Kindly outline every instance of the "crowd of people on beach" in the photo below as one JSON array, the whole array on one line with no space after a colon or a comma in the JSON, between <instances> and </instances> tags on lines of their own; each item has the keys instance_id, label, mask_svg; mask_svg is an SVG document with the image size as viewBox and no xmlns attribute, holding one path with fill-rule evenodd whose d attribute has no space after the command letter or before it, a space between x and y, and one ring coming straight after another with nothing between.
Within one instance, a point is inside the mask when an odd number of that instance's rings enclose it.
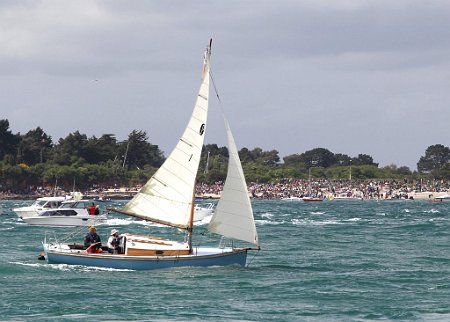
<instances>
[{"instance_id":1,"label":"crowd of people on beach","mask_svg":"<svg viewBox=\"0 0 450 322\"><path fill-rule=\"evenodd\" d=\"M427 181L416 181L412 182L392 180L370 180L362 181L340 180L333 180L321 179L312 181L299 179L285 179L274 183L250 183L248 187L250 193L253 198L264 199L279 199L293 197L301 198L307 196L326 198L331 198L339 196L352 197L367 199L411 199L411 194L419 192L428 192L433 193L448 192L450 188L450 182L433 180ZM222 181L211 185L205 184L197 184L196 195L205 198L218 198L223 187Z\"/></svg>"},{"instance_id":2,"label":"crowd of people on beach","mask_svg":"<svg viewBox=\"0 0 450 322\"><path fill-rule=\"evenodd\" d=\"M429 192L431 197L433 193L450 193L450 182L441 180L426 180L409 181L405 180L401 181L395 180L366 180L362 181L354 180L336 180L318 179L314 180L292 179L283 179L273 183L248 183L249 194L252 198L259 199L279 199L293 197L301 198L306 196L310 196L322 198L331 198L339 196L352 197L367 199L412 199L412 194ZM16 199L22 197L51 196L56 194L52 187L30 187L27 193L10 191L0 191L0 199ZM139 190L142 186L135 186L128 188L106 187L97 187L88 191L82 192L85 196L110 196L122 192L131 196ZM213 184L198 183L196 187L196 197L207 199L218 199L223 188L223 182L217 182ZM58 190L57 195L71 194L60 189Z\"/></svg>"}]
</instances>

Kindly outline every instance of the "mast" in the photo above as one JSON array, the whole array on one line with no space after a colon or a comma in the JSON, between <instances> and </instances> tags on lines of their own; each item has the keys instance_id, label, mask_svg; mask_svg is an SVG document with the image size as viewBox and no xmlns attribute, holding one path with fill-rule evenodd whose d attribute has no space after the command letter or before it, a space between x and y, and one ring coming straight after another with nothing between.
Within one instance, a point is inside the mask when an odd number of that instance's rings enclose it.
<instances>
[{"instance_id":1,"label":"mast","mask_svg":"<svg viewBox=\"0 0 450 322\"><path fill-rule=\"evenodd\" d=\"M188 229L187 227L188 237L189 253L192 253L192 246L193 224L194 220L195 202L196 184L197 180L195 180L192 195L192 199L190 213L189 218ZM203 69L203 73L202 77L203 79L206 77L210 78L209 71L210 58L211 52L212 39L211 37L210 42L205 54L205 61ZM206 167L206 173L207 171L209 159L209 150L208 152L208 157Z\"/></svg>"},{"instance_id":2,"label":"mast","mask_svg":"<svg viewBox=\"0 0 450 322\"><path fill-rule=\"evenodd\" d=\"M309 197L313 196L312 195L311 180L311 166L309 169L308 183L309 189Z\"/></svg>"},{"instance_id":3,"label":"mast","mask_svg":"<svg viewBox=\"0 0 450 322\"><path fill-rule=\"evenodd\" d=\"M129 148L130 141L130 137L129 137L126 148L126 152L125 153L123 162L122 167L124 167L126 162L128 152Z\"/></svg>"},{"instance_id":4,"label":"mast","mask_svg":"<svg viewBox=\"0 0 450 322\"><path fill-rule=\"evenodd\" d=\"M57 190L58 182L58 178L56 177L55 181L54 196L57 196Z\"/></svg>"},{"instance_id":5,"label":"mast","mask_svg":"<svg viewBox=\"0 0 450 322\"><path fill-rule=\"evenodd\" d=\"M204 172L206 174L208 173L209 165L210 155L210 151L207 152L207 157L206 164Z\"/></svg>"},{"instance_id":6,"label":"mast","mask_svg":"<svg viewBox=\"0 0 450 322\"><path fill-rule=\"evenodd\" d=\"M189 224L187 230L188 234L188 238L189 252L190 254L192 251L192 244L193 226L194 217L195 203L195 184L193 192L191 209L190 213Z\"/></svg>"}]
</instances>

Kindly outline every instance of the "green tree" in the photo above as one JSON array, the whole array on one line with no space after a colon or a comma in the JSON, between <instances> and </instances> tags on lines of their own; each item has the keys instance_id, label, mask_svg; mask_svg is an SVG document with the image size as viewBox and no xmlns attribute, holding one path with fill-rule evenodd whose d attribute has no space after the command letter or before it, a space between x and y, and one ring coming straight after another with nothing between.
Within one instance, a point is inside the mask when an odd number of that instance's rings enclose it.
<instances>
[{"instance_id":1,"label":"green tree","mask_svg":"<svg viewBox=\"0 0 450 322\"><path fill-rule=\"evenodd\" d=\"M18 136L13 134L9 128L9 121L6 119L1 119L0 122L0 160L2 160L8 155L14 159L14 157L18 148L19 138Z\"/></svg>"},{"instance_id":2,"label":"green tree","mask_svg":"<svg viewBox=\"0 0 450 322\"><path fill-rule=\"evenodd\" d=\"M210 154L210 156L220 155L224 157L228 157L228 151L227 147L218 147L218 145L216 144L206 144L208 145L204 145L202 151L202 158L204 157L206 158L208 151Z\"/></svg>"},{"instance_id":3,"label":"green tree","mask_svg":"<svg viewBox=\"0 0 450 322\"><path fill-rule=\"evenodd\" d=\"M134 168L143 169L145 165L149 165L155 167L161 166L164 161L164 157L162 153L157 145L153 145L147 142L148 138L146 131L141 131L133 130L129 135L128 140L122 142L121 146L119 151L123 151L124 160L123 164L127 166L127 168Z\"/></svg>"},{"instance_id":4,"label":"green tree","mask_svg":"<svg viewBox=\"0 0 450 322\"><path fill-rule=\"evenodd\" d=\"M78 131L70 134L65 138L59 139L58 143L55 147L54 152L54 161L61 165L69 165L76 161L79 162L85 162L86 158L85 158L88 153L87 145L88 141L86 134L82 134Z\"/></svg>"},{"instance_id":5,"label":"green tree","mask_svg":"<svg viewBox=\"0 0 450 322\"><path fill-rule=\"evenodd\" d=\"M359 154L357 157L352 159L352 163L355 165L373 165L378 166L378 164L373 162L373 158L369 155L365 154Z\"/></svg>"},{"instance_id":6,"label":"green tree","mask_svg":"<svg viewBox=\"0 0 450 322\"><path fill-rule=\"evenodd\" d=\"M52 141L51 137L46 134L39 126L34 130L30 130L22 137L19 145L21 160L17 160L20 162L24 162L29 165L31 165L44 162L50 158L50 156L52 145Z\"/></svg>"},{"instance_id":7,"label":"green tree","mask_svg":"<svg viewBox=\"0 0 450 322\"><path fill-rule=\"evenodd\" d=\"M395 174L402 175L412 175L412 173L409 167L405 166L397 167L398 166L394 164L390 164L390 165L383 167L383 170L387 170L389 172L393 175Z\"/></svg>"},{"instance_id":8,"label":"green tree","mask_svg":"<svg viewBox=\"0 0 450 322\"><path fill-rule=\"evenodd\" d=\"M246 158L246 162L254 162L258 164L272 166L272 167L277 165L280 160L277 150L265 151L264 151L260 148L257 147L250 151L248 149L244 148L239 151L239 155L242 161L241 155Z\"/></svg>"},{"instance_id":9,"label":"green tree","mask_svg":"<svg viewBox=\"0 0 450 322\"><path fill-rule=\"evenodd\" d=\"M118 144L116 139L113 134L104 134L99 138L93 137L88 139L85 147L83 152L84 158L88 164L89 163L96 164L105 162L109 160L113 160L117 156L118 150Z\"/></svg>"},{"instance_id":10,"label":"green tree","mask_svg":"<svg viewBox=\"0 0 450 322\"><path fill-rule=\"evenodd\" d=\"M437 144L428 147L425 152L425 155L420 158L417 164L418 172L421 173L430 173L434 176L438 176L443 175L439 172L450 162L450 151L449 147L447 147L441 144Z\"/></svg>"},{"instance_id":11,"label":"green tree","mask_svg":"<svg viewBox=\"0 0 450 322\"><path fill-rule=\"evenodd\" d=\"M223 181L226 175L226 164L229 156L227 147L218 147L217 144L209 144L203 146L200 162L198 176L197 180L203 182L209 183L213 183L219 181Z\"/></svg>"},{"instance_id":12,"label":"green tree","mask_svg":"<svg viewBox=\"0 0 450 322\"><path fill-rule=\"evenodd\" d=\"M351 157L345 154L343 154L337 153L339 154L335 154L336 165L348 166L351 165L352 159Z\"/></svg>"},{"instance_id":13,"label":"green tree","mask_svg":"<svg viewBox=\"0 0 450 322\"><path fill-rule=\"evenodd\" d=\"M314 167L321 167L326 168L335 164L336 164L336 160L334 154L328 150L324 148L317 148L310 150L300 155L303 158L304 162L307 166L307 168Z\"/></svg>"},{"instance_id":14,"label":"green tree","mask_svg":"<svg viewBox=\"0 0 450 322\"><path fill-rule=\"evenodd\" d=\"M306 163L305 165L304 159L301 155L297 154L294 154L290 155L283 157L284 165L286 167L291 167L297 169L305 169L306 167Z\"/></svg>"}]
</instances>

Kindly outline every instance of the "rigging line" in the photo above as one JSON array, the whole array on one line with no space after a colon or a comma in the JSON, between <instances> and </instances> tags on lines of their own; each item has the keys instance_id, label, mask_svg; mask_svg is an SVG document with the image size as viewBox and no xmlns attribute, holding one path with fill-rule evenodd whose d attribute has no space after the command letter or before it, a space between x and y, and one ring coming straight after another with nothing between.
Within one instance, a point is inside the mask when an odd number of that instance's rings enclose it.
<instances>
[{"instance_id":1,"label":"rigging line","mask_svg":"<svg viewBox=\"0 0 450 322\"><path fill-rule=\"evenodd\" d=\"M226 117L221 100L218 93L217 88L215 84L211 67L210 68L209 73L217 99L218 99L220 109L223 119L225 123L225 129L229 129L230 128L227 117ZM233 139L234 141L234 138Z\"/></svg>"},{"instance_id":2,"label":"rigging line","mask_svg":"<svg viewBox=\"0 0 450 322\"><path fill-rule=\"evenodd\" d=\"M249 267L253 260L259 253L260 250L258 250L253 256L249 262L246 266L247 267Z\"/></svg>"},{"instance_id":3,"label":"rigging line","mask_svg":"<svg viewBox=\"0 0 450 322\"><path fill-rule=\"evenodd\" d=\"M85 229L87 227L82 226L80 227L79 228L74 230L75 231L69 234L65 236L67 237L62 238L61 241L64 242L65 242L76 235L77 235L82 232L81 231Z\"/></svg>"},{"instance_id":4,"label":"rigging line","mask_svg":"<svg viewBox=\"0 0 450 322\"><path fill-rule=\"evenodd\" d=\"M219 95L215 82L213 76L212 68L210 67L209 73L211 81L212 81L213 87L216 94L217 99L218 99L220 110L224 119L224 122L225 120L227 125L228 123L228 122L224 112L223 106L220 98ZM224 127L227 128L227 126Z\"/></svg>"},{"instance_id":5,"label":"rigging line","mask_svg":"<svg viewBox=\"0 0 450 322\"><path fill-rule=\"evenodd\" d=\"M209 73L213 86L216 96L221 106L222 103L220 99L219 94L217 90L217 88L214 80L212 70L210 66L210 70ZM222 105L221 108L222 110Z\"/></svg>"}]
</instances>

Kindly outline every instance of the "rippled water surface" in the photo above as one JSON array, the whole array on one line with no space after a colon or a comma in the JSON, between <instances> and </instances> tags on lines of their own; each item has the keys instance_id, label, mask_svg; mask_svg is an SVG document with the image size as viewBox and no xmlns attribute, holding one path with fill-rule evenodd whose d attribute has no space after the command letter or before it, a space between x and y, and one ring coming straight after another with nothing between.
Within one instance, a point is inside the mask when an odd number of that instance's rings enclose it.
<instances>
[{"instance_id":1,"label":"rippled water surface","mask_svg":"<svg viewBox=\"0 0 450 322\"><path fill-rule=\"evenodd\" d=\"M276 201L254 201L253 206L262 250L254 256L249 254L247 267L182 268L139 272L60 265L50 265L37 259L45 233L54 232L59 236L72 232L72 228L31 227L16 217L11 208L30 203L25 201L0 201L0 215L3 249L0 261L0 320L5 321L137 320L142 321L166 320L249 321L356 321L389 320L450 321L450 202L437 203L414 201L336 201L315 203ZM138 222L118 215L97 228L104 242L112 226L126 232L165 234L169 229ZM193 244L211 243L216 238L208 234L204 222L194 226L198 235ZM78 237L82 241L83 229Z\"/></svg>"}]
</instances>

